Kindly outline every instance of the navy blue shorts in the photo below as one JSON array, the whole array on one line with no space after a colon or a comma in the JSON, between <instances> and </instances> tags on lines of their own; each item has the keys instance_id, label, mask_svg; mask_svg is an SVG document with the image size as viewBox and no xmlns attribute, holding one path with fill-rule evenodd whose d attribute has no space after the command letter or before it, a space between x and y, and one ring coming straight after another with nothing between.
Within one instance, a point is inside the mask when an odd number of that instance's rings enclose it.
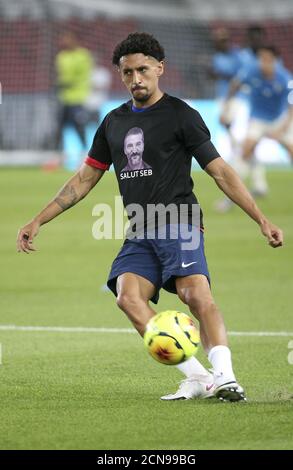
<instances>
[{"instance_id":1,"label":"navy blue shorts","mask_svg":"<svg viewBox=\"0 0 293 470\"><path fill-rule=\"evenodd\" d=\"M180 234L176 239L172 239L169 232L166 239L160 239L157 237L153 239L126 239L120 251L114 261L112 265L107 284L110 290L117 296L116 284L118 275L128 272L140 275L150 281L156 287L156 292L151 300L157 304L159 297L159 290L163 287L166 291L177 294L175 279L178 277L184 277L189 275L200 274L205 275L210 283L210 277L204 251L204 239L203 232L194 227L188 226L188 229L196 231L196 237L197 241L193 249L187 248L181 244L187 242L186 238L182 238Z\"/></svg>"}]
</instances>

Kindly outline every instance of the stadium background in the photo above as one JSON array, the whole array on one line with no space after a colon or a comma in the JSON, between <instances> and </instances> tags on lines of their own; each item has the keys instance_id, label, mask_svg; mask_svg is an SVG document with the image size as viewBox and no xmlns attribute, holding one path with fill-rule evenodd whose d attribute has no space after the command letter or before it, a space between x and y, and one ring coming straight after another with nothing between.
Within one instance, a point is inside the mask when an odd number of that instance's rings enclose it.
<instances>
[{"instance_id":1,"label":"stadium background","mask_svg":"<svg viewBox=\"0 0 293 470\"><path fill-rule=\"evenodd\" d=\"M118 75L111 63L112 49L130 31L147 31L153 33L165 46L167 61L167 72L162 80L162 86L170 94L192 100L208 100L200 103L196 103L210 127L216 144L220 142L216 107L212 100L214 96L214 82L208 78L207 68L213 54L212 31L219 26L226 26L231 34L231 43L241 45L245 44L245 31L247 26L260 20L266 31L268 41L277 45L285 65L293 71L293 56L292 52L293 34L292 5L289 1L274 2L267 0L256 5L252 0L244 3L222 0L217 3L200 0L156 1L150 0L146 7L142 1L113 1L86 0L82 5L76 0L0 0L0 19L1 43L0 71L3 97L1 106L0 135L1 148L0 164L27 163L39 163L53 156L48 151L53 150L57 122L56 117L57 110L55 80L54 60L58 50L58 38L63 31L72 31L77 34L81 46L87 47L102 65L109 69L112 75L112 81L109 99L121 101L128 97ZM78 144L70 134L66 142L66 149ZM105 104L102 115L116 105L115 101ZM280 163L289 162L281 154ZM90 144L92 134L87 138ZM266 154L265 160L271 161ZM273 158L273 163L279 161Z\"/></svg>"},{"instance_id":2,"label":"stadium background","mask_svg":"<svg viewBox=\"0 0 293 470\"><path fill-rule=\"evenodd\" d=\"M104 288L109 266L119 247L120 241L95 241L91 234L93 205L101 201L113 204L113 192L118 193L113 174L107 175L96 190L81 204L44 228L36 243L40 252L29 257L14 254L14 241L17 228L28 220L46 203L69 176L70 172L60 168L49 174L38 167L54 158L53 142L56 131L56 98L54 67L58 35L65 30L77 32L81 43L99 57L100 63L112 71L112 86L103 113L115 103L128 98L117 74L110 64L113 47L132 30L152 32L166 46L167 70L162 82L166 92L190 100L195 100L215 137L217 130L217 109L213 100L214 86L207 76L206 67L212 56L212 30L225 24L231 33L233 43L243 44L247 26L255 22L265 27L269 41L276 44L287 67L293 71L293 14L291 1L189 0L128 0L65 0L0 0L0 77L2 92L0 111L0 161L1 259L0 340L1 364L0 369L2 410L1 414L0 449L42 448L155 449L255 449L292 449L292 368L287 359L291 327L293 241L292 204L292 173L285 155L269 143L268 161L277 164L269 173L270 196L259 204L268 216L285 230L286 244L283 250L269 250L253 224L237 209L224 216L212 212L213 201L220 196L213 183L203 174L196 173L196 188L204 207L207 230L206 242L215 295L225 315L234 356L235 366L251 400L245 409L238 406L219 408L217 403L181 403L161 404L157 397L174 389L180 376L148 359L137 335L70 331L70 328L129 328L129 324L115 306L114 300ZM183 308L179 301L163 292L160 309ZM71 148L75 146L75 137L68 129L65 140L69 169Z\"/></svg>"}]
</instances>

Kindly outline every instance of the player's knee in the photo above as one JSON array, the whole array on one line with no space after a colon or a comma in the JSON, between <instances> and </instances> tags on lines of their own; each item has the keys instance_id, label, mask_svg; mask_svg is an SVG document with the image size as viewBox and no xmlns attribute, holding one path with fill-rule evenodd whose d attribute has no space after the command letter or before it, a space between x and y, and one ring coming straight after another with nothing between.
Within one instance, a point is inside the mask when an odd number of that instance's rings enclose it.
<instances>
[{"instance_id":1,"label":"player's knee","mask_svg":"<svg viewBox=\"0 0 293 470\"><path fill-rule=\"evenodd\" d=\"M214 311L216 307L215 303L212 297L208 296L207 297L201 296L196 293L190 292L185 298L185 303L187 304L191 311L197 314L197 317L201 317L209 314Z\"/></svg>"},{"instance_id":2,"label":"player's knee","mask_svg":"<svg viewBox=\"0 0 293 470\"><path fill-rule=\"evenodd\" d=\"M199 318L208 317L206 316L213 315L218 310L216 305L214 301L211 299L210 299L206 301L200 301L197 306L197 314Z\"/></svg>"},{"instance_id":3,"label":"player's knee","mask_svg":"<svg viewBox=\"0 0 293 470\"><path fill-rule=\"evenodd\" d=\"M251 152L249 148L245 148L243 150L242 157L245 161L246 160L251 158Z\"/></svg>"},{"instance_id":4,"label":"player's knee","mask_svg":"<svg viewBox=\"0 0 293 470\"><path fill-rule=\"evenodd\" d=\"M119 293L117 297L117 304L119 308L125 312L127 312L137 307L140 301L139 297L135 295L127 293Z\"/></svg>"},{"instance_id":5,"label":"player's knee","mask_svg":"<svg viewBox=\"0 0 293 470\"><path fill-rule=\"evenodd\" d=\"M251 158L255 147L255 143L250 141L248 141L244 143L242 150L242 157L244 160L249 159Z\"/></svg>"}]
</instances>

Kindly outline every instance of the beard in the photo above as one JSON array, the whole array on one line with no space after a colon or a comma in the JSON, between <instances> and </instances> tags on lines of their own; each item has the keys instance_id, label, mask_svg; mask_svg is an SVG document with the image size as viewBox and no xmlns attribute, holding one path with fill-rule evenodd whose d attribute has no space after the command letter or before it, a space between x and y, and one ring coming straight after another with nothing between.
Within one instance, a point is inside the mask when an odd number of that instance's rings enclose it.
<instances>
[{"instance_id":1,"label":"beard","mask_svg":"<svg viewBox=\"0 0 293 470\"><path fill-rule=\"evenodd\" d=\"M130 156L130 160L132 165L136 165L136 164L140 163L141 159L141 154L134 154Z\"/></svg>"},{"instance_id":2,"label":"beard","mask_svg":"<svg viewBox=\"0 0 293 470\"><path fill-rule=\"evenodd\" d=\"M140 92L145 90L143 89L141 90L137 89L132 92L132 95L135 100L136 101L142 103L148 101L151 95L150 94L146 92L145 94L138 94L137 96L136 92Z\"/></svg>"},{"instance_id":3,"label":"beard","mask_svg":"<svg viewBox=\"0 0 293 470\"><path fill-rule=\"evenodd\" d=\"M142 103L147 102L149 100L150 96L149 94L144 95L146 96L134 97L135 101Z\"/></svg>"}]
</instances>

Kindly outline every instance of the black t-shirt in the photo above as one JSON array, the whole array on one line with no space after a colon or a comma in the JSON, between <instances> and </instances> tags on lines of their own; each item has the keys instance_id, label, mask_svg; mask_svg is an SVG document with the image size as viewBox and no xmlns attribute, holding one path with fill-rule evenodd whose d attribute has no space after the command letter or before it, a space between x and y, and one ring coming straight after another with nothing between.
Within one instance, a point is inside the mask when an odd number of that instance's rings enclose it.
<instances>
[{"instance_id":1,"label":"black t-shirt","mask_svg":"<svg viewBox=\"0 0 293 470\"><path fill-rule=\"evenodd\" d=\"M158 102L141 112L134 112L130 101L111 111L105 118L96 132L86 163L95 167L106 170L113 164L118 182L124 206L135 203L140 205L145 209L148 204L162 204L166 206L172 203L176 205L186 204L190 207L198 202L193 192L193 182L191 176L191 163L193 155L204 170L208 163L220 156L210 140L210 133L199 113L180 99L165 94Z\"/></svg>"}]
</instances>

